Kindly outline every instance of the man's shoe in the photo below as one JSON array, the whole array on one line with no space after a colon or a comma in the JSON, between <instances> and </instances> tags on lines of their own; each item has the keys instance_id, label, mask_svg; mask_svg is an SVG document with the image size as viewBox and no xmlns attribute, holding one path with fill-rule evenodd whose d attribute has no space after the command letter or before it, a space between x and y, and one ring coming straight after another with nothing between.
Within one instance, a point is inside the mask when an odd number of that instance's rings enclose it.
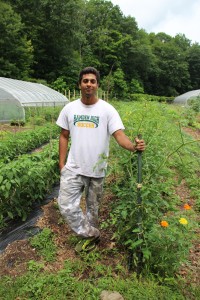
<instances>
[{"instance_id":1,"label":"man's shoe","mask_svg":"<svg viewBox=\"0 0 200 300\"><path fill-rule=\"evenodd\" d=\"M100 237L93 237L91 238L86 238L82 239L76 244L75 248L75 252L79 253L82 252L89 252L95 249L97 245L100 241Z\"/></svg>"}]
</instances>

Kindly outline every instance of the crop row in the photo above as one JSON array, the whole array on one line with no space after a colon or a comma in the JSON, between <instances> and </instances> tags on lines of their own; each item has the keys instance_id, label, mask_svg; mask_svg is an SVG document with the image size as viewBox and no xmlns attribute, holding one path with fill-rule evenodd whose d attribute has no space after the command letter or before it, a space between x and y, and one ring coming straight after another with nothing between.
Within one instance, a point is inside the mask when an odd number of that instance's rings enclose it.
<instances>
[{"instance_id":1,"label":"crop row","mask_svg":"<svg viewBox=\"0 0 200 300\"><path fill-rule=\"evenodd\" d=\"M48 142L52 139L57 137L59 133L59 127L55 125L49 124L44 127L40 128L38 128L35 130L31 130L24 132L18 133L14 135L12 135L7 139L6 140L1 142L0 147L0 162L2 162L6 163L18 157L19 155L24 154L31 151L36 148Z\"/></svg>"},{"instance_id":2,"label":"crop row","mask_svg":"<svg viewBox=\"0 0 200 300\"><path fill-rule=\"evenodd\" d=\"M5 220L8 218L14 218L19 217L24 221L32 208L34 203L40 203L46 194L50 191L52 187L59 179L58 162L58 141L52 141L49 145L44 147L43 151L32 154L33 155L28 154L20 156L17 160L14 160L7 164L0 163L1 172L0 179L0 228L5 227Z\"/></svg>"},{"instance_id":3,"label":"crop row","mask_svg":"<svg viewBox=\"0 0 200 300\"><path fill-rule=\"evenodd\" d=\"M198 226L196 221L200 203L199 190L200 186L199 175L200 158L199 153L199 141L185 134L179 122L180 118L176 108L162 104L146 102L142 103L127 103L125 107L119 101L117 105L123 120L128 135L132 139L140 132L147 144L146 149L142 155L142 186L138 188L138 157L136 153L131 154L116 146L116 142L111 143L110 159L112 159L112 164L108 170L114 183L112 189L118 200L112 206L112 211L110 224L115 225L115 239L130 251L130 262L136 269L143 265L143 270L163 277L168 276L173 276L178 269L188 257L192 242L196 238L195 233ZM179 185L189 192L180 195L177 191L180 189ZM141 198L137 195L139 189ZM114 157L117 157L116 163Z\"/></svg>"}]
</instances>

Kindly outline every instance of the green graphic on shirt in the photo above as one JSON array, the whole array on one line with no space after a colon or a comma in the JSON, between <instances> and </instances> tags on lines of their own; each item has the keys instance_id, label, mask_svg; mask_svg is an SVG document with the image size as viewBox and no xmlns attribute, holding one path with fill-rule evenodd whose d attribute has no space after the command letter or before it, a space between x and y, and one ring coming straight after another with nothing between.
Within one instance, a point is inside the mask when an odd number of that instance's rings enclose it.
<instances>
[{"instance_id":1,"label":"green graphic on shirt","mask_svg":"<svg viewBox=\"0 0 200 300\"><path fill-rule=\"evenodd\" d=\"M74 125L78 127L93 128L97 128L99 124L99 117L97 116L81 115L74 115Z\"/></svg>"}]
</instances>

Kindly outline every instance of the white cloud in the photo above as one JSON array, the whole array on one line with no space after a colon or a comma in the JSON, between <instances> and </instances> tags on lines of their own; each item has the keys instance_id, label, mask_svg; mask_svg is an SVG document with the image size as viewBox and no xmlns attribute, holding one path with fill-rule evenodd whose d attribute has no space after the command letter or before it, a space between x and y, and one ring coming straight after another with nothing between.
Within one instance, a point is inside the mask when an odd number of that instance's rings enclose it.
<instances>
[{"instance_id":1,"label":"white cloud","mask_svg":"<svg viewBox=\"0 0 200 300\"><path fill-rule=\"evenodd\" d=\"M130 15L135 18L139 28L145 29L148 33L151 32L157 33L160 32L164 32L169 35L174 36L177 34L185 34L186 37L193 42L197 42L200 43L200 29L199 31L200 23L200 0L134 0L111 0L112 3L119 6L124 15Z\"/></svg>"}]
</instances>

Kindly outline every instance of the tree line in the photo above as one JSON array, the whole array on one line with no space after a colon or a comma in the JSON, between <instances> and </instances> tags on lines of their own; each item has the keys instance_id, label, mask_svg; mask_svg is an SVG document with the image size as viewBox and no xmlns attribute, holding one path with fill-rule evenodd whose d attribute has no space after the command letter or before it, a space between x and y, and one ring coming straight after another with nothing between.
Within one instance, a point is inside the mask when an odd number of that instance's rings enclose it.
<instances>
[{"instance_id":1,"label":"tree line","mask_svg":"<svg viewBox=\"0 0 200 300\"><path fill-rule=\"evenodd\" d=\"M139 29L135 18L130 16L124 16L119 7L110 1L100 0L17 0L0 0L0 76L5 77L44 83L60 91L77 88L77 75L84 66L95 66L101 73L101 88L120 99L135 93L145 93L153 95L175 96L190 90L200 88L200 44L192 43L185 35L180 33L173 37L163 32L157 34L153 33L148 33L143 29Z\"/></svg>"}]
</instances>

